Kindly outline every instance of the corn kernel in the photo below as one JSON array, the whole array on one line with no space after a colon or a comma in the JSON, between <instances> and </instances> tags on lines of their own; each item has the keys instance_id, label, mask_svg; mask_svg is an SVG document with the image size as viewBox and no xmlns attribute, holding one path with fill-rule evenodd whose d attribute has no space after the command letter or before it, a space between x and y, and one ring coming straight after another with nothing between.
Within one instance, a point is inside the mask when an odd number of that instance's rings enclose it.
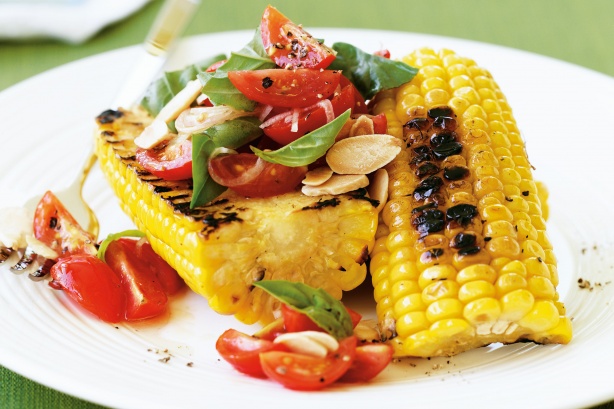
<instances>
[{"instance_id":1,"label":"corn kernel","mask_svg":"<svg viewBox=\"0 0 614 409\"><path fill-rule=\"evenodd\" d=\"M430 284L435 281L446 280L453 280L456 276L456 269L450 265L435 265L428 267L422 271L419 280L419 284L422 289L426 288Z\"/></svg>"},{"instance_id":2,"label":"corn kernel","mask_svg":"<svg viewBox=\"0 0 614 409\"><path fill-rule=\"evenodd\" d=\"M464 306L459 300L451 298L446 298L435 301L428 306L426 310L426 316L429 321L433 323L440 320L444 319L455 318L461 318L463 313Z\"/></svg>"},{"instance_id":3,"label":"corn kernel","mask_svg":"<svg viewBox=\"0 0 614 409\"><path fill-rule=\"evenodd\" d=\"M547 331L559 325L560 317L558 310L552 301L545 301L536 301L530 312L517 322L519 325L534 332L538 332Z\"/></svg>"},{"instance_id":4,"label":"corn kernel","mask_svg":"<svg viewBox=\"0 0 614 409\"><path fill-rule=\"evenodd\" d=\"M494 284L497 277L497 273L490 265L484 264L476 264L465 268L461 270L457 273L456 280L461 285L471 281L482 280Z\"/></svg>"},{"instance_id":5,"label":"corn kernel","mask_svg":"<svg viewBox=\"0 0 614 409\"><path fill-rule=\"evenodd\" d=\"M402 316L405 314L412 312L425 311L427 305L423 301L420 293L415 294L408 294L402 297L396 302L394 306L394 310L395 316Z\"/></svg>"},{"instance_id":6,"label":"corn kernel","mask_svg":"<svg viewBox=\"0 0 614 409\"><path fill-rule=\"evenodd\" d=\"M501 314L501 308L499 302L494 298L480 298L466 304L463 311L464 318L471 324L475 326L484 323L488 323L495 322Z\"/></svg>"},{"instance_id":7,"label":"corn kernel","mask_svg":"<svg viewBox=\"0 0 614 409\"><path fill-rule=\"evenodd\" d=\"M540 276L533 276L528 279L528 288L534 296L538 299L547 299L551 300L554 299L556 291L552 283L548 278Z\"/></svg>"},{"instance_id":8,"label":"corn kernel","mask_svg":"<svg viewBox=\"0 0 614 409\"><path fill-rule=\"evenodd\" d=\"M522 275L514 273L507 273L499 276L495 285L497 290L498 294L502 295L518 289L527 288L527 281Z\"/></svg>"},{"instance_id":9,"label":"corn kernel","mask_svg":"<svg viewBox=\"0 0 614 409\"><path fill-rule=\"evenodd\" d=\"M399 317L396 322L396 326L397 332L400 337L407 337L419 331L427 329L430 325L425 313L421 311L416 311L407 313Z\"/></svg>"},{"instance_id":10,"label":"corn kernel","mask_svg":"<svg viewBox=\"0 0 614 409\"><path fill-rule=\"evenodd\" d=\"M535 300L533 295L527 289L517 289L506 294L501 297L501 302L502 312L500 318L508 321L516 322L521 319L532 310Z\"/></svg>"},{"instance_id":11,"label":"corn kernel","mask_svg":"<svg viewBox=\"0 0 614 409\"><path fill-rule=\"evenodd\" d=\"M444 298L456 298L458 294L459 288L459 284L452 280L447 280L443 281L439 281L433 282L427 285L421 293L423 301L428 305L437 300Z\"/></svg>"}]
</instances>

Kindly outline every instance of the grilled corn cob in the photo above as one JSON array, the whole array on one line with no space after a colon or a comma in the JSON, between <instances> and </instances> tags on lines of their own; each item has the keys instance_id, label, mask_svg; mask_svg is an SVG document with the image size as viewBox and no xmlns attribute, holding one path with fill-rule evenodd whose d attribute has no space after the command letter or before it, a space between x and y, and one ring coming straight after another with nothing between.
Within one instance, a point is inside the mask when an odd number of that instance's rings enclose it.
<instances>
[{"instance_id":1,"label":"grilled corn cob","mask_svg":"<svg viewBox=\"0 0 614 409\"><path fill-rule=\"evenodd\" d=\"M324 289L337 298L341 298L343 292L354 288L366 279L366 260L373 245L377 222L375 204L361 191L335 196L309 197L297 192L266 199L249 199L227 191L212 203L193 209L189 208L192 192L191 181L166 181L149 174L136 162L134 138L153 120L143 111L104 111L97 119L96 151L103 171L120 200L121 207L147 236L155 251L176 269L192 290L204 296L215 311L225 314L233 314L244 323L269 322L278 307L270 296L251 284L261 279L283 279L302 282Z\"/></svg>"},{"instance_id":2,"label":"grilled corn cob","mask_svg":"<svg viewBox=\"0 0 614 409\"><path fill-rule=\"evenodd\" d=\"M523 142L506 99L488 71L449 50L420 49L405 57L404 61L420 70L418 74L409 84L380 94L374 102L374 114L385 113L388 119L389 133L403 139L407 147L386 168L389 174L389 199L382 212L370 266L381 333L394 347L396 356L447 356L495 342L509 343L528 339L539 343L567 343L571 339L572 329L556 290L558 279L556 258L546 232L544 213Z\"/></svg>"}]
</instances>

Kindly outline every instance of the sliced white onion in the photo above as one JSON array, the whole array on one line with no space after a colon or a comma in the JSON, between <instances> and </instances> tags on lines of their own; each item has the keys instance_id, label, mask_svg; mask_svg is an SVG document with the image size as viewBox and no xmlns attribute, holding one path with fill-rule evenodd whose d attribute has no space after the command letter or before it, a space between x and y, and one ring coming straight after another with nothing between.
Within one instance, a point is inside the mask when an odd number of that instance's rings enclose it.
<instances>
[{"instance_id":1,"label":"sliced white onion","mask_svg":"<svg viewBox=\"0 0 614 409\"><path fill-rule=\"evenodd\" d=\"M282 113L281 113L270 118L264 122L260 125L260 128L263 129L279 121L284 120L292 115L292 111L287 111Z\"/></svg>"},{"instance_id":2,"label":"sliced white onion","mask_svg":"<svg viewBox=\"0 0 614 409\"><path fill-rule=\"evenodd\" d=\"M320 106L324 109L327 120L327 123L332 121L333 119L334 121L335 116L333 108L332 103L329 99L324 99L315 104Z\"/></svg>"},{"instance_id":3,"label":"sliced white onion","mask_svg":"<svg viewBox=\"0 0 614 409\"><path fill-rule=\"evenodd\" d=\"M262 107L259 114L259 119L261 122L265 120L265 119L270 113L273 109L274 107L271 105L266 105Z\"/></svg>"},{"instance_id":4,"label":"sliced white onion","mask_svg":"<svg viewBox=\"0 0 614 409\"><path fill-rule=\"evenodd\" d=\"M175 127L179 133L194 133L202 131L212 126L220 124L226 121L245 116L251 116L255 113L235 109L229 106L220 105L211 107L195 107L184 110L178 117L175 122Z\"/></svg>"},{"instance_id":5,"label":"sliced white onion","mask_svg":"<svg viewBox=\"0 0 614 409\"><path fill-rule=\"evenodd\" d=\"M260 126L262 130L273 124L279 122L288 123L292 123L291 128L292 132L298 132L298 118L301 113L307 112L319 107L323 108L327 119L327 123L332 121L335 117L332 103L329 99L325 99L319 101L316 103L307 107L289 110L276 115L263 122Z\"/></svg>"},{"instance_id":6,"label":"sliced white onion","mask_svg":"<svg viewBox=\"0 0 614 409\"><path fill-rule=\"evenodd\" d=\"M255 165L251 168L241 174L241 176L234 180L230 184L228 180L220 180L216 178L215 174L211 173L210 175L213 180L218 183L230 188L237 186L241 186L246 184L250 182L262 173L265 168L267 162L262 159L258 157ZM209 161L210 161L215 157L212 155ZM222 155L221 151L216 156Z\"/></svg>"},{"instance_id":7,"label":"sliced white onion","mask_svg":"<svg viewBox=\"0 0 614 409\"><path fill-rule=\"evenodd\" d=\"M295 133L298 132L298 128L299 112L300 112L299 109L293 109L292 114L292 123L290 131Z\"/></svg>"},{"instance_id":8,"label":"sliced white onion","mask_svg":"<svg viewBox=\"0 0 614 409\"><path fill-rule=\"evenodd\" d=\"M211 160L218 156L225 155L235 154L239 153L235 150L223 147L219 147L214 149L210 156L209 160Z\"/></svg>"}]
</instances>

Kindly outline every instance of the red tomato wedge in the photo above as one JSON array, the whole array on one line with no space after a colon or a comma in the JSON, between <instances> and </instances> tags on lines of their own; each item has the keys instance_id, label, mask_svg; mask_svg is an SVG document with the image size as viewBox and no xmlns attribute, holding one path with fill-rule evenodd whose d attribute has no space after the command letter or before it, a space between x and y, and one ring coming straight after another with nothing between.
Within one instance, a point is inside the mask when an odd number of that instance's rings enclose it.
<instances>
[{"instance_id":1,"label":"red tomato wedge","mask_svg":"<svg viewBox=\"0 0 614 409\"><path fill-rule=\"evenodd\" d=\"M142 240L136 241L135 252L136 259L142 260L147 264L150 270L154 272L157 278L167 295L172 295L176 293L181 289L185 287L185 283L175 270L160 256L156 253L154 251L149 242Z\"/></svg>"},{"instance_id":2,"label":"red tomato wedge","mask_svg":"<svg viewBox=\"0 0 614 409\"><path fill-rule=\"evenodd\" d=\"M355 354L357 340L355 336L351 336L339 341L339 350L329 353L325 358L319 358L298 353L278 351L264 352L260 354L260 360L264 373L270 378L290 389L301 390L319 390L333 383L338 379L351 367Z\"/></svg>"},{"instance_id":3,"label":"red tomato wedge","mask_svg":"<svg viewBox=\"0 0 614 409\"><path fill-rule=\"evenodd\" d=\"M210 160L208 166L210 176L220 185L225 186L246 197L268 197L286 193L293 190L300 184L306 173L308 167L290 167L265 161L250 153L238 153L240 154L220 155Z\"/></svg>"},{"instance_id":4,"label":"red tomato wedge","mask_svg":"<svg viewBox=\"0 0 614 409\"><path fill-rule=\"evenodd\" d=\"M266 105L295 108L309 106L332 95L339 84L342 71L303 69L292 70L272 69L264 69L266 70L236 71L228 72L228 78L237 89L249 99Z\"/></svg>"},{"instance_id":5,"label":"red tomato wedge","mask_svg":"<svg viewBox=\"0 0 614 409\"><path fill-rule=\"evenodd\" d=\"M263 130L265 134L278 143L285 145L324 125L347 110L352 108L352 112L357 112L357 100L358 92L352 84L348 81L348 85L344 86L339 93L335 94L330 100L330 104L332 107L332 112L328 112L322 101L309 107L298 109L296 112L296 121L293 120L294 113L292 109L278 114L273 117L266 119L263 123ZM296 130L291 129L294 123Z\"/></svg>"},{"instance_id":6,"label":"red tomato wedge","mask_svg":"<svg viewBox=\"0 0 614 409\"><path fill-rule=\"evenodd\" d=\"M325 331L316 324L309 316L289 307L284 303L282 303L281 311L284 323L285 330L288 332L315 331ZM362 317L360 314L347 307L346 308L351 318L353 327L355 327L360 321Z\"/></svg>"},{"instance_id":7,"label":"red tomato wedge","mask_svg":"<svg viewBox=\"0 0 614 409\"><path fill-rule=\"evenodd\" d=\"M392 361L393 352L392 347L386 344L366 344L356 348L356 352L354 360L352 364L345 374L338 381L351 383L362 382L366 382L372 379L384 370L388 364Z\"/></svg>"},{"instance_id":8,"label":"red tomato wedge","mask_svg":"<svg viewBox=\"0 0 614 409\"><path fill-rule=\"evenodd\" d=\"M223 359L230 363L235 369L248 375L261 378L265 378L266 376L260 363L260 353L282 348L282 346L274 344L272 341L254 337L233 329L229 329L222 334L218 339L216 343L216 349Z\"/></svg>"},{"instance_id":9,"label":"red tomato wedge","mask_svg":"<svg viewBox=\"0 0 614 409\"><path fill-rule=\"evenodd\" d=\"M263 44L267 53L275 62L279 66L286 69L307 68L326 68L335 58L335 51L321 43L301 27L293 22L272 6L268 6L263 13L260 27Z\"/></svg>"},{"instance_id":10,"label":"red tomato wedge","mask_svg":"<svg viewBox=\"0 0 614 409\"><path fill-rule=\"evenodd\" d=\"M115 323L123 320L126 301L120 278L107 264L93 255L80 254L61 258L52 267L50 273L52 280L49 284L52 288L64 290L69 296L85 309L98 317L103 321Z\"/></svg>"},{"instance_id":11,"label":"red tomato wedge","mask_svg":"<svg viewBox=\"0 0 614 409\"><path fill-rule=\"evenodd\" d=\"M33 222L33 231L35 237L62 256L82 253L89 254L96 254L95 239L90 233L84 230L59 200L51 191L47 191L40 200L35 211Z\"/></svg>"},{"instance_id":12,"label":"red tomato wedge","mask_svg":"<svg viewBox=\"0 0 614 409\"><path fill-rule=\"evenodd\" d=\"M165 180L180 180L192 178L192 144L191 140L182 139L184 140L173 140L166 144L160 148L144 149L138 148L136 152L136 159L142 167L151 173Z\"/></svg>"},{"instance_id":13,"label":"red tomato wedge","mask_svg":"<svg viewBox=\"0 0 614 409\"><path fill-rule=\"evenodd\" d=\"M109 243L105 255L105 260L110 267L121 279L122 286L127 295L126 310L125 316L127 320L139 320L154 317L165 311L167 304L167 295L155 272L146 261L136 257L137 251L137 241L132 239L120 238Z\"/></svg>"}]
</instances>

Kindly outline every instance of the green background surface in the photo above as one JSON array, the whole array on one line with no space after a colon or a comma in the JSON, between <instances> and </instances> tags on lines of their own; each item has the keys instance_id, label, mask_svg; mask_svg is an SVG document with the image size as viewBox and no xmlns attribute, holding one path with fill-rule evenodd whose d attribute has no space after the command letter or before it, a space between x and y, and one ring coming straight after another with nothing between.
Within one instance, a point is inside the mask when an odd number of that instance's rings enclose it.
<instances>
[{"instance_id":1,"label":"green background surface","mask_svg":"<svg viewBox=\"0 0 614 409\"><path fill-rule=\"evenodd\" d=\"M202 5L187 31L186 35L255 28L266 5L271 3L295 21L307 27L337 27L382 29L442 35L507 46L549 56L614 76L614 0L510 0L504 1L482 0L380 0L376 1L356 0L227 0L215 2L204 0ZM75 45L49 40L40 40L24 42L0 40L0 91L34 75L63 64L105 51L141 43L163 2L154 0L135 14L104 29L87 43ZM100 406L71 397L31 381L0 366L0 408L80 408L100 408ZM614 401L598 407L614 409Z\"/></svg>"}]
</instances>

